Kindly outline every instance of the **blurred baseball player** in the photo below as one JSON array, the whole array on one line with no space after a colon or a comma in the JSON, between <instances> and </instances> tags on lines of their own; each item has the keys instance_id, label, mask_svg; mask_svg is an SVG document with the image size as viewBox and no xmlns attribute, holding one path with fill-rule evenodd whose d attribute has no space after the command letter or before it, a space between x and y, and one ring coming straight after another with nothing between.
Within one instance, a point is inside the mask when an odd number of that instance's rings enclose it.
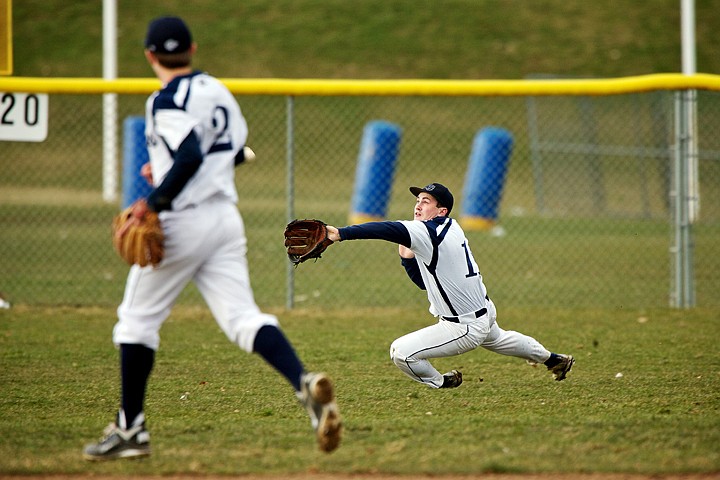
<instances>
[{"instance_id":1,"label":"blurred baseball player","mask_svg":"<svg viewBox=\"0 0 720 480\"><path fill-rule=\"evenodd\" d=\"M400 221L373 222L341 228L327 226L330 240L337 241L364 239L380 239L399 244L399 252L402 264L411 280L427 293L431 314L439 319L437 323L399 338L392 343L390 350L391 360L410 378L434 388L456 388L462 383L462 374L456 369L442 375L427 359L458 355L472 350L480 346L496 353L522 358L533 364L544 364L558 382L565 379L574 364L574 358L570 355L551 353L535 339L517 332L504 330L498 325L496 307L489 298L480 272L462 228L450 215L454 202L451 192L442 184L432 183L422 188L411 186L410 191L416 198L413 221Z\"/></svg>"},{"instance_id":2,"label":"blurred baseball player","mask_svg":"<svg viewBox=\"0 0 720 480\"><path fill-rule=\"evenodd\" d=\"M100 441L86 446L83 457L92 461L150 455L149 434L145 424L144 401L146 387L160 341L159 332L179 294L191 280L196 284L220 327L229 339L247 352L257 353L287 379L310 415L320 448L329 452L339 445L342 427L332 383L324 373L306 373L291 345L282 332L275 316L261 312L255 302L250 283L246 254L247 244L243 222L236 205L238 199L234 181L234 166L245 160L243 150L248 132L246 122L234 97L221 82L209 75L192 69L191 59L197 48L185 23L177 17L162 17L150 22L145 41L145 57L162 84L162 89L150 96L146 104L146 136L150 162L141 173L152 181L154 188L147 198L134 203L133 215L141 219L148 210L159 212L165 239L165 257L157 267L134 265L129 271L123 300L117 311L118 319L113 332L113 341L120 350L121 396L119 411Z\"/></svg>"}]
</instances>

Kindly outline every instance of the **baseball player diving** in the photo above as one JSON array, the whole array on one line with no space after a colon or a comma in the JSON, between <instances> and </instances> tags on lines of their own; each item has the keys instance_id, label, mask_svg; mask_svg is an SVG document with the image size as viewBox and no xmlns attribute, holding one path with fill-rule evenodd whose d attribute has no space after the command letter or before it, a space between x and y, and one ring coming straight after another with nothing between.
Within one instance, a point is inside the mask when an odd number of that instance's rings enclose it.
<instances>
[{"instance_id":1,"label":"baseball player diving","mask_svg":"<svg viewBox=\"0 0 720 480\"><path fill-rule=\"evenodd\" d=\"M437 323L398 338L390 346L390 356L396 366L412 379L433 388L455 388L462 384L462 373L456 370L443 374L434 368L428 359L458 355L482 347L495 353L522 358L532 364L544 364L558 382L565 379L575 362L572 355L552 353L533 338L518 332L504 330L498 325L496 308L488 294L478 267L462 228L450 215L454 202L452 193L443 184L431 183L424 187L409 187L416 200L412 220L373 222L339 228L327 226L328 238L334 242L364 239L380 239L398 244L402 264L411 280L420 288L427 291L430 313L438 319Z\"/></svg>"},{"instance_id":2,"label":"baseball player diving","mask_svg":"<svg viewBox=\"0 0 720 480\"><path fill-rule=\"evenodd\" d=\"M135 202L132 211L132 222L142 223L148 211L158 212L164 236L164 256L157 266L133 264L128 275L123 299L117 311L118 319L113 331L113 342L120 350L121 395L119 410L99 441L86 446L83 453L87 460L104 460L146 456L150 454L150 437L145 420L144 403L146 388L160 342L160 329L176 300L189 281L194 282L226 336L242 350L258 354L286 378L309 415L320 449L329 453L339 446L342 425L331 380L325 374L307 372L280 327L277 317L262 312L256 305L251 287L246 256L247 244L244 223L236 205L238 198L234 178L235 166L247 159L243 153L248 131L247 124L233 95L219 80L190 66L197 47L185 22L178 17L162 17L150 22L145 41L145 57L163 86L146 101L146 138L150 164L141 171L152 182L153 188L147 198ZM122 238L123 230L115 233Z\"/></svg>"}]
</instances>

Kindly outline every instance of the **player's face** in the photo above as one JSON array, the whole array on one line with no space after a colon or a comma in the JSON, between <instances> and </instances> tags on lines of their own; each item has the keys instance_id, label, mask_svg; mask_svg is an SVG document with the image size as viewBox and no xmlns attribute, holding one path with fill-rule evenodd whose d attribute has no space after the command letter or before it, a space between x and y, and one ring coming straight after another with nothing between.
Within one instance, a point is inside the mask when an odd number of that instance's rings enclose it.
<instances>
[{"instance_id":1,"label":"player's face","mask_svg":"<svg viewBox=\"0 0 720 480\"><path fill-rule=\"evenodd\" d=\"M438 216L447 214L447 209L444 207L438 207L436 199L431 195L422 191L417 197L414 212L414 219L422 221L430 220Z\"/></svg>"}]
</instances>

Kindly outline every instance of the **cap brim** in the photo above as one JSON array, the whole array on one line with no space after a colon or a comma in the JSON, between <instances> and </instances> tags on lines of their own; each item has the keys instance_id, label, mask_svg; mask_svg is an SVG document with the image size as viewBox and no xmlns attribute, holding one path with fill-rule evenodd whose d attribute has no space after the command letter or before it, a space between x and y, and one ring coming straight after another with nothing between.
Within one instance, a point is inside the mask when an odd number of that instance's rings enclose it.
<instances>
[{"instance_id":1,"label":"cap brim","mask_svg":"<svg viewBox=\"0 0 720 480\"><path fill-rule=\"evenodd\" d=\"M422 189L424 188L416 187L410 187L409 190L416 198L421 192L425 191Z\"/></svg>"}]
</instances>

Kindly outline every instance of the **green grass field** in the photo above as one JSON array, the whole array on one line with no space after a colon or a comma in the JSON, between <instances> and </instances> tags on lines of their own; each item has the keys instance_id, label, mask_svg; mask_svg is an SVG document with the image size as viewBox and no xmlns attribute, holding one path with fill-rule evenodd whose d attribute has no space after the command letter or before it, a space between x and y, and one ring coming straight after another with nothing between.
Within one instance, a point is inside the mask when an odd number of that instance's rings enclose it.
<instances>
[{"instance_id":1,"label":"green grass field","mask_svg":"<svg viewBox=\"0 0 720 480\"><path fill-rule=\"evenodd\" d=\"M552 350L573 353L578 361L567 381L555 382L543 368L531 368L523 361L480 350L434 363L441 369L460 368L466 382L457 390L431 390L406 378L388 359L388 346L393 339L432 321L425 309L298 310L278 313L288 335L309 369L326 371L335 379L346 428L342 448L329 455L317 451L308 421L287 384L256 356L241 352L228 342L205 309L190 307L178 308L166 324L145 407L155 453L144 461L91 464L81 460L82 445L96 439L118 406L117 354L110 340L114 311L100 308L19 308L0 312L0 438L0 474L66 473L134 475L284 473L304 472L436 474L606 472L660 474L720 471L720 361L715 340L720 332L714 310L671 311L662 309L645 312L558 309L536 310L501 308L500 325L535 336Z\"/></svg>"}]
</instances>

